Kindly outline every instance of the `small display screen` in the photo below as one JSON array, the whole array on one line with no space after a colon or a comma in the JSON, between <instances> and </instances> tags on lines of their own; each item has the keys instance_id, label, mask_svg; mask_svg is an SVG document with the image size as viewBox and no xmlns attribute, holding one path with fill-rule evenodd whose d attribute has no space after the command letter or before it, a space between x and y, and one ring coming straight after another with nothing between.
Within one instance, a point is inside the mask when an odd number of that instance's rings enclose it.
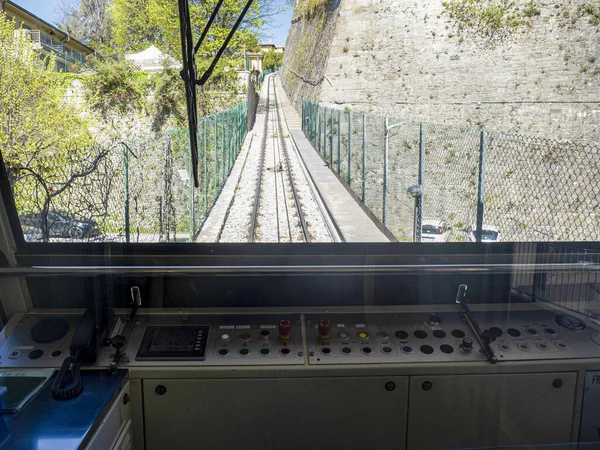
<instances>
[{"instance_id":1,"label":"small display screen","mask_svg":"<svg viewBox=\"0 0 600 450\"><path fill-rule=\"evenodd\" d=\"M137 360L152 359L150 360L187 359L204 359L205 355L206 341L208 334L209 326L149 326L146 329L140 348L136 357Z\"/></svg>"}]
</instances>

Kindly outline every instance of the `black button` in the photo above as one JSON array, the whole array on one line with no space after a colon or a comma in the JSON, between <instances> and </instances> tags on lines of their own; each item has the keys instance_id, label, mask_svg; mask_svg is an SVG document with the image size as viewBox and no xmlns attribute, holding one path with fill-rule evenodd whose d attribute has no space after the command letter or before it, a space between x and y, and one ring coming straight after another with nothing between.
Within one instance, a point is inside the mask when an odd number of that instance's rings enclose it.
<instances>
[{"instance_id":1,"label":"black button","mask_svg":"<svg viewBox=\"0 0 600 450\"><path fill-rule=\"evenodd\" d=\"M331 353L331 349L328 347L324 347L321 349L321 353L325 354L329 354Z\"/></svg>"},{"instance_id":2,"label":"black button","mask_svg":"<svg viewBox=\"0 0 600 450\"><path fill-rule=\"evenodd\" d=\"M57 357L61 356L64 353L60 350L56 350L50 354L52 355L51 356L56 358Z\"/></svg>"},{"instance_id":3,"label":"black button","mask_svg":"<svg viewBox=\"0 0 600 450\"><path fill-rule=\"evenodd\" d=\"M38 359L43 356L44 353L43 350L39 349L34 349L36 350L32 350L29 354L29 359L35 360Z\"/></svg>"},{"instance_id":4,"label":"black button","mask_svg":"<svg viewBox=\"0 0 600 450\"><path fill-rule=\"evenodd\" d=\"M407 332L402 330L398 330L397 332L396 330L395 336L399 339L406 339L408 338L408 334Z\"/></svg>"},{"instance_id":5,"label":"black button","mask_svg":"<svg viewBox=\"0 0 600 450\"><path fill-rule=\"evenodd\" d=\"M454 338L459 338L459 339L464 337L465 335L465 334L462 330L456 329L452 331L452 336L456 337Z\"/></svg>"},{"instance_id":6,"label":"black button","mask_svg":"<svg viewBox=\"0 0 600 450\"><path fill-rule=\"evenodd\" d=\"M530 335L538 335L537 330L536 330L532 328L529 328L525 331Z\"/></svg>"},{"instance_id":7,"label":"black button","mask_svg":"<svg viewBox=\"0 0 600 450\"><path fill-rule=\"evenodd\" d=\"M497 327L490 327L489 332L490 330L490 334L496 337L499 337L503 335L503 332L501 328Z\"/></svg>"},{"instance_id":8,"label":"black button","mask_svg":"<svg viewBox=\"0 0 600 450\"><path fill-rule=\"evenodd\" d=\"M518 329L513 328L509 328L507 331L508 334L513 337L518 337L522 334L521 333Z\"/></svg>"},{"instance_id":9,"label":"black button","mask_svg":"<svg viewBox=\"0 0 600 450\"><path fill-rule=\"evenodd\" d=\"M291 350L288 348L282 348L280 351L280 352L282 355L286 355L290 354Z\"/></svg>"},{"instance_id":10,"label":"black button","mask_svg":"<svg viewBox=\"0 0 600 450\"><path fill-rule=\"evenodd\" d=\"M385 389L388 391L392 391L394 390L396 386L395 383L390 381L385 384Z\"/></svg>"},{"instance_id":11,"label":"black button","mask_svg":"<svg viewBox=\"0 0 600 450\"><path fill-rule=\"evenodd\" d=\"M414 336L419 339L423 339L427 338L427 334L425 331L421 330L418 330L414 332Z\"/></svg>"},{"instance_id":12,"label":"black button","mask_svg":"<svg viewBox=\"0 0 600 450\"><path fill-rule=\"evenodd\" d=\"M164 395L165 394L167 390L165 386L163 385L158 385L155 389L156 394L160 395Z\"/></svg>"},{"instance_id":13,"label":"black button","mask_svg":"<svg viewBox=\"0 0 600 450\"><path fill-rule=\"evenodd\" d=\"M553 387L558 388L562 387L563 386L563 382L562 379L555 379L553 382Z\"/></svg>"},{"instance_id":14,"label":"black button","mask_svg":"<svg viewBox=\"0 0 600 450\"><path fill-rule=\"evenodd\" d=\"M433 332L433 336L437 338L441 339L446 337L446 333L444 331L440 330L436 330L434 331Z\"/></svg>"},{"instance_id":15,"label":"black button","mask_svg":"<svg viewBox=\"0 0 600 450\"><path fill-rule=\"evenodd\" d=\"M422 345L420 348L421 352L425 354L432 354L434 351L433 347L432 347L428 345Z\"/></svg>"},{"instance_id":16,"label":"black button","mask_svg":"<svg viewBox=\"0 0 600 450\"><path fill-rule=\"evenodd\" d=\"M551 328L546 328L545 331L548 334L552 335L556 335L557 333L555 329Z\"/></svg>"},{"instance_id":17,"label":"black button","mask_svg":"<svg viewBox=\"0 0 600 450\"><path fill-rule=\"evenodd\" d=\"M373 350L369 347L364 347L360 350L365 354L370 354L372 351Z\"/></svg>"},{"instance_id":18,"label":"black button","mask_svg":"<svg viewBox=\"0 0 600 450\"><path fill-rule=\"evenodd\" d=\"M440 346L440 350L444 353L446 354L450 354L454 352L454 348L450 345L445 344Z\"/></svg>"},{"instance_id":19,"label":"black button","mask_svg":"<svg viewBox=\"0 0 600 450\"><path fill-rule=\"evenodd\" d=\"M432 383L430 381L426 381L422 383L422 389L426 391L428 391L432 389Z\"/></svg>"}]
</instances>

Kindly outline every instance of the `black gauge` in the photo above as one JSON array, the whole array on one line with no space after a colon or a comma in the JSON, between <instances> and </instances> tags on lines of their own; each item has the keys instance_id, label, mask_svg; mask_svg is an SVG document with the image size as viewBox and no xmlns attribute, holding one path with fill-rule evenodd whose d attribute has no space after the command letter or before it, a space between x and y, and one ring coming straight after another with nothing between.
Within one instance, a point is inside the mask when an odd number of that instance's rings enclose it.
<instances>
[{"instance_id":1,"label":"black gauge","mask_svg":"<svg viewBox=\"0 0 600 450\"><path fill-rule=\"evenodd\" d=\"M583 330L587 327L584 322L576 317L568 315L558 315L555 320L557 324L570 330L575 331L579 331Z\"/></svg>"}]
</instances>

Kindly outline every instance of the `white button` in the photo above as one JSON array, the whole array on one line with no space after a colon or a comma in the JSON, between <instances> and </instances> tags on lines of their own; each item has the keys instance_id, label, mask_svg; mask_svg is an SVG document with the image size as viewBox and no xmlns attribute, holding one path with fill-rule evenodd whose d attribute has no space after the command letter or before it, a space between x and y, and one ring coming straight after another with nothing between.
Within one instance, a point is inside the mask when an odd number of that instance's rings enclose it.
<instances>
[{"instance_id":1,"label":"white button","mask_svg":"<svg viewBox=\"0 0 600 450\"><path fill-rule=\"evenodd\" d=\"M226 333L221 335L221 340L226 341L230 340L230 335Z\"/></svg>"}]
</instances>

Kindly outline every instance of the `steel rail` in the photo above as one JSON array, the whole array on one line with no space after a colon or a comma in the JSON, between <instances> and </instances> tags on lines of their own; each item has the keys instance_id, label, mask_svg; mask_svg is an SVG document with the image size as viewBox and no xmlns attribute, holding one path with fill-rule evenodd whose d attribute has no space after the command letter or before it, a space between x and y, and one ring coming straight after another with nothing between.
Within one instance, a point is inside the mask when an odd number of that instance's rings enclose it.
<instances>
[{"instance_id":1,"label":"steel rail","mask_svg":"<svg viewBox=\"0 0 600 450\"><path fill-rule=\"evenodd\" d=\"M279 127L279 133L283 152L287 168L289 178L289 182L292 190L295 203L297 209L304 238L304 241L308 243L311 242L310 235L304 214L304 212L298 195L293 178L287 146L283 134L283 127L279 108L277 105L277 110L276 114ZM278 103L277 88L273 84L274 90L274 95L276 106Z\"/></svg>"},{"instance_id":2,"label":"steel rail","mask_svg":"<svg viewBox=\"0 0 600 450\"><path fill-rule=\"evenodd\" d=\"M260 195L262 175L265 156L268 127L270 92L269 92L271 77L267 81L267 93L266 110L264 130L264 134L262 142L261 155L256 189L251 220L249 236L249 242L255 242L255 235L257 216Z\"/></svg>"}]
</instances>

